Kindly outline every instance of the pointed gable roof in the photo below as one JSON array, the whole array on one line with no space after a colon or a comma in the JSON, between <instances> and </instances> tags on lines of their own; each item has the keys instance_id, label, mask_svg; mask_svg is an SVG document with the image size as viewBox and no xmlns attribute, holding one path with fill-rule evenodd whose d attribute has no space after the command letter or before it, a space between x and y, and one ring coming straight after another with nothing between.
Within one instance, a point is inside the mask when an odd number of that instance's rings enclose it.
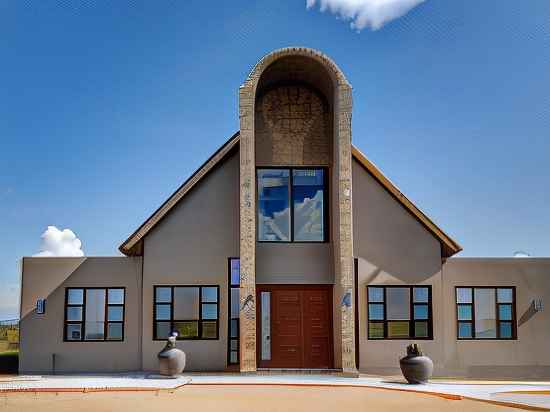
<instances>
[{"instance_id":1,"label":"pointed gable roof","mask_svg":"<svg viewBox=\"0 0 550 412\"><path fill-rule=\"evenodd\" d=\"M237 132L225 143L176 190L139 228L120 245L119 250L124 254L128 256L143 255L143 239L184 196L205 176L239 144L239 132ZM409 212L441 243L442 258L447 258L461 251L461 246L451 238L418 208L356 147L352 145L352 156Z\"/></svg>"}]
</instances>

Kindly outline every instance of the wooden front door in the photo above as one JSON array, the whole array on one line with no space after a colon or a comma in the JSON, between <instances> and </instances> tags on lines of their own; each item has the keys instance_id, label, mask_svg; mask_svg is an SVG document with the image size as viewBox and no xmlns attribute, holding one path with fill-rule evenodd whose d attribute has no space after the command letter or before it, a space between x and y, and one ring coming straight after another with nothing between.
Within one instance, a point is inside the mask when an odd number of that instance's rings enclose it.
<instances>
[{"instance_id":1,"label":"wooden front door","mask_svg":"<svg viewBox=\"0 0 550 412\"><path fill-rule=\"evenodd\" d=\"M332 346L332 285L263 285L258 287L258 336L257 334L259 366L270 368L332 368L333 351Z\"/></svg>"}]
</instances>

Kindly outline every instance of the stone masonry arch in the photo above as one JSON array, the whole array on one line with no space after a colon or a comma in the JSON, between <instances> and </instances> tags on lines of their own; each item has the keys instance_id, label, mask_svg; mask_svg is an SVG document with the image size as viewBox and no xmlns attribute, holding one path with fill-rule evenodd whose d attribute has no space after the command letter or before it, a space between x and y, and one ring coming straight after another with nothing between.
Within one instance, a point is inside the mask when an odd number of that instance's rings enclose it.
<instances>
[{"instance_id":1,"label":"stone masonry arch","mask_svg":"<svg viewBox=\"0 0 550 412\"><path fill-rule=\"evenodd\" d=\"M329 101L331 109L333 167L332 186L332 208L333 212L331 232L334 251L335 295L335 309L340 311L339 316L335 316L334 332L337 367L341 367L344 373L356 374L355 355L353 284L352 204L351 147L352 89L344 74L332 60L321 52L308 48L291 47L272 51L257 62L239 91L240 145L240 260L241 276L240 303L240 372L256 372L256 284L255 280L256 214L255 104L257 95L273 83L287 80L304 81L318 88Z\"/></svg>"}]
</instances>

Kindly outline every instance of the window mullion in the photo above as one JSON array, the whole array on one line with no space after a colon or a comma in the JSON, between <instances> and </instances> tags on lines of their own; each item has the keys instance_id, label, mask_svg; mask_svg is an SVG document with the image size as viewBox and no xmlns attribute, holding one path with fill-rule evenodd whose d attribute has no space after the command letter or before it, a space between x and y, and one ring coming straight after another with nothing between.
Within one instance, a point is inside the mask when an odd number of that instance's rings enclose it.
<instances>
[{"instance_id":1,"label":"window mullion","mask_svg":"<svg viewBox=\"0 0 550 412\"><path fill-rule=\"evenodd\" d=\"M289 202L288 209L290 216L290 241L294 243L294 169L289 167L288 173L289 177L288 181L289 187L288 193L289 197Z\"/></svg>"},{"instance_id":2,"label":"window mullion","mask_svg":"<svg viewBox=\"0 0 550 412\"><path fill-rule=\"evenodd\" d=\"M170 298L170 324L169 337L171 336L174 331L174 301L175 287L171 285ZM179 336L175 338L177 339Z\"/></svg>"},{"instance_id":3,"label":"window mullion","mask_svg":"<svg viewBox=\"0 0 550 412\"><path fill-rule=\"evenodd\" d=\"M413 291L413 287L410 287L409 290L409 337L412 338L415 336L414 329L414 312Z\"/></svg>"},{"instance_id":4,"label":"window mullion","mask_svg":"<svg viewBox=\"0 0 550 412\"><path fill-rule=\"evenodd\" d=\"M384 313L383 318L384 340L388 338L388 329L387 310L387 294L386 292L387 288L383 286L384 309L383 310Z\"/></svg>"},{"instance_id":5,"label":"window mullion","mask_svg":"<svg viewBox=\"0 0 550 412\"><path fill-rule=\"evenodd\" d=\"M105 302L104 321L104 331L103 340L107 340L108 322L109 303L108 300L109 299L108 288L106 288L105 290L104 288L105 298Z\"/></svg>"},{"instance_id":6,"label":"window mullion","mask_svg":"<svg viewBox=\"0 0 550 412\"><path fill-rule=\"evenodd\" d=\"M203 306L202 299L202 286L199 286L199 324L197 328L197 339L200 339L202 335L202 304Z\"/></svg>"},{"instance_id":7,"label":"window mullion","mask_svg":"<svg viewBox=\"0 0 550 412\"><path fill-rule=\"evenodd\" d=\"M472 320L471 318L472 326L472 333L471 335L473 339L477 338L476 334L475 321L475 288L470 288L471 290L471 314Z\"/></svg>"},{"instance_id":8,"label":"window mullion","mask_svg":"<svg viewBox=\"0 0 550 412\"><path fill-rule=\"evenodd\" d=\"M83 288L83 309L82 320L81 337L80 341L84 341L86 336L86 313L87 301L86 297L87 293L87 289Z\"/></svg>"}]
</instances>

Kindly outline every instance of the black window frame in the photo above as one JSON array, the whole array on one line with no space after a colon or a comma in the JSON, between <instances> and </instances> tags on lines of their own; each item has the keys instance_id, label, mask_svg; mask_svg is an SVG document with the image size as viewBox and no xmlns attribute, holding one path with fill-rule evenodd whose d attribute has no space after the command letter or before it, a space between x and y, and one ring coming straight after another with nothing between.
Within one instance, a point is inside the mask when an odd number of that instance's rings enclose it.
<instances>
[{"instance_id":1,"label":"black window frame","mask_svg":"<svg viewBox=\"0 0 550 412\"><path fill-rule=\"evenodd\" d=\"M516 303L516 286L455 286L454 290L455 310L456 339L462 341L469 341L473 340L478 341L493 341L497 340L502 341L512 341L517 340L517 326ZM480 337L476 337L475 324L475 289L495 289L495 311L496 333L496 337L484 338ZM512 289L512 303L499 303L498 298L498 289ZM471 289L471 303L458 303L458 289ZM471 320L459 320L459 306L470 306L471 310ZM500 305L511 305L511 320L500 320ZM470 324L472 333L471 337L460 337L459 330L460 323ZM502 337L500 325L505 322L511 322L512 336L510 337Z\"/></svg>"},{"instance_id":2,"label":"black window frame","mask_svg":"<svg viewBox=\"0 0 550 412\"><path fill-rule=\"evenodd\" d=\"M227 365L236 365L240 364L240 317L232 318L232 289L240 289L240 277L239 280L239 285L233 285L231 277L232 273L232 261L237 260L240 262L240 257L229 257L228 260L228 326ZM231 332L231 324L234 319L237 324L237 337L232 337ZM237 352L237 361L232 363L231 359L231 352ZM231 346L231 342L236 340L237 344L237 349L232 351ZM240 295L239 297L239 308L240 306Z\"/></svg>"},{"instance_id":3,"label":"black window frame","mask_svg":"<svg viewBox=\"0 0 550 412\"><path fill-rule=\"evenodd\" d=\"M115 343L124 342L125 338L125 317L126 313L125 309L126 299L126 287L122 286L110 286L108 287L66 287L65 290L63 339L64 342L108 342ZM104 324L103 339L86 339L86 300L87 290L105 290ZM120 339L108 339L108 328L109 324L122 324L122 333ZM69 290L82 290L83 292L82 304L68 304ZM123 304L109 304L109 290L123 290ZM81 321L67 320L67 313L69 307L80 307L82 312ZM109 311L109 307L122 307L122 321L116 321L108 320ZM67 330L69 325L80 325L80 333L81 335L79 340L73 339L68 339Z\"/></svg>"},{"instance_id":4,"label":"black window frame","mask_svg":"<svg viewBox=\"0 0 550 412\"><path fill-rule=\"evenodd\" d=\"M256 219L257 223L256 232L256 241L262 243L277 243L281 244L296 243L326 243L330 241L329 193L329 167L325 166L307 165L309 166L260 166L256 167L256 186L255 190L256 194ZM262 170L289 170L289 205L290 217L289 240L261 240L259 237L260 230L259 229L258 209L259 205L258 178L258 172ZM294 207L293 184L293 170L323 170L323 240L294 240Z\"/></svg>"},{"instance_id":5,"label":"black window frame","mask_svg":"<svg viewBox=\"0 0 550 412\"><path fill-rule=\"evenodd\" d=\"M157 322L170 322L170 333L174 333L174 322L198 322L197 337L183 337L178 335L176 339L179 340L219 340L220 312L220 286L211 284L207 285L198 285L188 284L186 285L154 285L153 292L153 341L165 341L168 337L158 337L156 326ZM199 306L198 311L199 315L199 319L174 319L174 288L199 288ZM157 320L156 318L157 304L162 305L170 305L170 320ZM202 304L216 305L217 319L203 319L202 308ZM216 337L202 337L203 326L203 322L212 322L216 321ZM157 288L171 288L171 298L170 302L157 302ZM216 288L217 292L217 302L203 302L203 288Z\"/></svg>"},{"instance_id":6,"label":"black window frame","mask_svg":"<svg viewBox=\"0 0 550 412\"><path fill-rule=\"evenodd\" d=\"M368 340L378 341L393 340L434 340L433 325L433 312L432 285L417 285L367 285L366 289L367 315L367 331L366 335ZM409 288L409 320L391 320L387 319L387 290L393 288ZM391 322L409 322L409 337L388 337L388 324ZM383 320L369 320L369 303L376 304L383 304ZM428 302L414 302L414 288L428 288ZM428 336L424 337L415 337L415 321L428 323ZM414 319L414 305L427 305L428 315L428 319ZM370 302L369 297L369 288L383 288L383 301L378 301ZM383 337L371 337L369 333L370 323L383 324Z\"/></svg>"}]
</instances>

